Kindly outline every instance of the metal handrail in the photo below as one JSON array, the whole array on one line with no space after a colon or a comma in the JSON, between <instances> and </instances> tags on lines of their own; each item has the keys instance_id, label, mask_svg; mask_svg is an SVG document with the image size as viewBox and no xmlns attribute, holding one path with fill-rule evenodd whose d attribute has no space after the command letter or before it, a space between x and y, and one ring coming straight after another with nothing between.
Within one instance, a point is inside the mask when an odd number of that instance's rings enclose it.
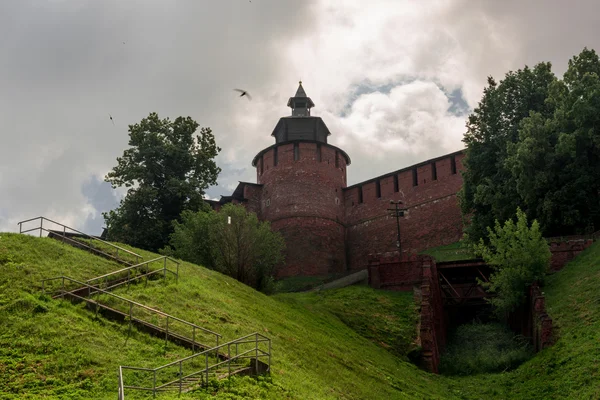
<instances>
[{"instance_id":1,"label":"metal handrail","mask_svg":"<svg viewBox=\"0 0 600 400\"><path fill-rule=\"evenodd\" d=\"M268 366L267 371L270 372L271 358L271 339L255 331L254 333L244 336L192 355L155 368L147 368L127 366L120 366L119 370L122 375L122 369L152 373L153 377L153 387L146 387L125 385L123 380L121 381L123 385L123 389L131 389L151 391L156 395L156 391L178 383L180 394L182 391L182 384L184 379L201 374L202 374L203 380L206 375L206 385L208 382L208 376L211 369L227 364L229 369L228 376L231 376L231 363L236 360L246 358L251 358L247 354L254 353L255 362L258 364L258 357L268 357ZM157 386L156 379L157 373L164 369L175 365L179 365L179 378ZM185 375L182 374L184 362L202 356L205 358L205 368L195 372ZM218 355L220 349L227 347L227 356L225 360L209 365L208 357L214 353ZM255 343L254 348L245 351L241 353L237 353L237 345L246 343ZM268 342L268 351L263 350L258 347L258 343L264 342ZM236 344L236 355L231 356L231 346ZM254 336L255 340L245 340Z\"/></svg>"},{"instance_id":2,"label":"metal handrail","mask_svg":"<svg viewBox=\"0 0 600 400\"><path fill-rule=\"evenodd\" d=\"M121 366L119 367L118 380L119 385L118 392L118 400L125 400L124 389L123 381L122 370Z\"/></svg>"},{"instance_id":3,"label":"metal handrail","mask_svg":"<svg viewBox=\"0 0 600 400\"><path fill-rule=\"evenodd\" d=\"M71 292L65 292L64 287L64 281L67 280L78 284L84 286L89 289L91 295L91 290L111 296L130 304L130 318L132 317L131 312L133 305L147 310L167 318L167 323L169 318L170 319L180 322L191 327L216 336L217 344L222 335L192 323L173 316L164 312L157 310L134 301L115 294L111 292L101 289L99 287L65 276L59 276L59 277L43 279L42 282L42 293L45 294L45 287L44 283L49 281L61 279L63 280L62 291L62 297ZM96 302L100 306L104 306L100 303ZM191 339L195 342L195 338Z\"/></svg>"},{"instance_id":4,"label":"metal handrail","mask_svg":"<svg viewBox=\"0 0 600 400\"><path fill-rule=\"evenodd\" d=\"M66 229L68 229L84 236L92 240L96 240L100 242L109 246L117 249L117 256L119 251L122 251L133 256L137 259L142 259L142 256L138 254L111 243L85 233L55 221L42 216L18 222L17 225L19 225L19 233L25 233L36 230L40 229L40 238L42 231L50 232L51 231L43 227L43 221L46 220L47 221L63 227L63 237L66 237ZM30 229L23 231L22 228L22 224L32 221L40 219L40 226L35 228Z\"/></svg>"},{"instance_id":5,"label":"metal handrail","mask_svg":"<svg viewBox=\"0 0 600 400\"><path fill-rule=\"evenodd\" d=\"M119 270L115 271L102 275L86 280L86 284L95 281L108 278L112 275L116 275L127 271L129 277L129 271L140 267L144 265L148 265L149 263L156 262L163 259L163 269L166 275L166 271L173 273L178 281L179 265L181 264L177 261L167 256L162 256L151 260L145 261L135 265L123 268ZM167 259L173 262L177 265L176 272L171 271L167 269L166 264ZM151 274L160 271L160 270L152 271Z\"/></svg>"}]
</instances>

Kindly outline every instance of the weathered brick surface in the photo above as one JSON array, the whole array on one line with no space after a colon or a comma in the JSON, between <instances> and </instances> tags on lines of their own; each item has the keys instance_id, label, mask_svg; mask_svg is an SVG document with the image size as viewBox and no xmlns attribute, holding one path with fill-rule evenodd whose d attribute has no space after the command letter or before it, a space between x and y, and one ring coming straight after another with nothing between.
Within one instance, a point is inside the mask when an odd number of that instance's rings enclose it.
<instances>
[{"instance_id":1,"label":"weathered brick surface","mask_svg":"<svg viewBox=\"0 0 600 400\"><path fill-rule=\"evenodd\" d=\"M530 287L530 305L531 324L532 330L531 334L535 350L539 351L549 346L553 343L553 331L552 320L546 312L545 297L537 284L535 284Z\"/></svg>"},{"instance_id":2,"label":"weathered brick surface","mask_svg":"<svg viewBox=\"0 0 600 400\"><path fill-rule=\"evenodd\" d=\"M378 289L394 290L399 291L412 291L415 285L420 286L422 281L423 265L424 260L431 260L426 256L420 256L412 254L403 254L402 258L399 257L398 252L392 252L383 254L370 255L368 267L369 273L369 281L371 286Z\"/></svg>"},{"instance_id":3,"label":"weathered brick surface","mask_svg":"<svg viewBox=\"0 0 600 400\"><path fill-rule=\"evenodd\" d=\"M271 222L273 229L280 232L286 240L286 266L279 272L279 277L298 275L323 275L335 272L343 272L346 268L344 210L342 199L342 189L346 184L346 160L335 147L322 143L320 147L320 161L318 155L317 143L311 142L283 143L263 153L261 160L264 170L259 171L258 182L263 185L260 200L260 218ZM277 166L274 161L274 151L277 151ZM296 160L294 154L294 146L298 146Z\"/></svg>"},{"instance_id":4,"label":"weathered brick surface","mask_svg":"<svg viewBox=\"0 0 600 400\"><path fill-rule=\"evenodd\" d=\"M363 269L368 262L368 253L382 253L396 250L397 232L396 218L387 210L393 207L389 200L402 200L406 209L405 216L400 218L400 232L402 252L414 253L428 248L457 242L462 236L463 221L456 194L462 185L462 178L460 174L462 153L457 153L455 157L457 170L452 174L450 156L436 160L416 168L418 185L413 187L413 173L411 168L398 172L398 191L395 191L394 175L380 177L380 197L377 197L377 181L370 181L358 187L354 186L345 190L344 202L346 210L347 244L350 269ZM432 162L436 164L437 180L432 180ZM362 204L359 194L362 187Z\"/></svg>"},{"instance_id":5,"label":"weathered brick surface","mask_svg":"<svg viewBox=\"0 0 600 400\"><path fill-rule=\"evenodd\" d=\"M549 244L551 253L551 260L550 271L555 272L561 270L565 265L593 243L593 239L581 237L574 236L551 240Z\"/></svg>"},{"instance_id":6,"label":"weathered brick surface","mask_svg":"<svg viewBox=\"0 0 600 400\"><path fill-rule=\"evenodd\" d=\"M419 319L419 340L422 348L423 362L423 367L431 372L437 373L441 352L444 348L446 343L446 331L443 304L436 263L433 258L424 255L404 254L401 257L397 251L383 254L369 256L369 286L379 289L410 291L417 287L419 295L417 300L420 306Z\"/></svg>"}]
</instances>

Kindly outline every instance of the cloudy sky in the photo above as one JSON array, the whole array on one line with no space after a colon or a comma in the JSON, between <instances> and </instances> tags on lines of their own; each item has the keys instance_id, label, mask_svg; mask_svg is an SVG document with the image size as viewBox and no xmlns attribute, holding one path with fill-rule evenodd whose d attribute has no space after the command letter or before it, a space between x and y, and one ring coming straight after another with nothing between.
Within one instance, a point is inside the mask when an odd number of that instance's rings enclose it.
<instances>
[{"instance_id":1,"label":"cloudy sky","mask_svg":"<svg viewBox=\"0 0 600 400\"><path fill-rule=\"evenodd\" d=\"M128 144L128 127L155 111L162 117L192 116L202 126L211 127L222 151L217 160L223 170L218 184L206 193L212 198L230 194L239 181L256 181L251 161L256 153L273 143L271 133L279 117L291 114L286 104L301 78L306 91L316 104L312 114L322 117L332 133L329 142L346 150L353 162L347 172L350 184L462 148L461 139L467 114L478 104L488 75L501 78L507 71L550 60L557 75L564 73L569 58L586 46L600 50L600 5L595 0L577 1L356 0L4 0L0 2L0 231L15 231L17 221L42 215L98 235L104 223L100 213L116 207L121 194L102 181ZM240 97L231 89L244 88L253 95L252 102Z\"/></svg>"}]
</instances>

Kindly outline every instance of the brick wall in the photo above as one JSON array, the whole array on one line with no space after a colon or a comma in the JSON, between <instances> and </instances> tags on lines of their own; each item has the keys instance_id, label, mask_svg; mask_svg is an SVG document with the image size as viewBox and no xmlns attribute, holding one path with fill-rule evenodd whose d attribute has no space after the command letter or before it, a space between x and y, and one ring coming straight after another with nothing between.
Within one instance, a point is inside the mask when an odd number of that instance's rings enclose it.
<instances>
[{"instance_id":1,"label":"brick wall","mask_svg":"<svg viewBox=\"0 0 600 400\"><path fill-rule=\"evenodd\" d=\"M373 253L384 253L396 250L397 230L396 220L388 209L393 207L389 200L402 200L406 209L405 216L400 219L401 248L403 252L418 252L428 248L457 242L462 236L462 217L456 194L462 186L462 178L461 174L463 153L459 152L370 180L361 184L355 185L344 190L345 219L347 230L348 260L350 269L363 269L368 263L368 254ZM453 173L451 158L455 159L456 173Z\"/></svg>"},{"instance_id":2,"label":"brick wall","mask_svg":"<svg viewBox=\"0 0 600 400\"><path fill-rule=\"evenodd\" d=\"M423 265L425 261L429 262L430 257L426 256L410 254L403 254L401 258L398 252L392 252L383 254L370 255L368 267L369 273L369 282L370 286L377 289L381 289L403 291L412 291L415 285L420 286L422 281Z\"/></svg>"},{"instance_id":3,"label":"brick wall","mask_svg":"<svg viewBox=\"0 0 600 400\"><path fill-rule=\"evenodd\" d=\"M282 234L286 241L286 266L279 271L279 277L299 275L323 275L346 271L346 262L344 212L342 188L346 186L346 174L347 160L340 150L324 143L306 142L286 142L263 151L257 162L258 183L263 185L260 200L260 218L271 222L272 228ZM275 152L277 152L277 162L275 166ZM261 162L264 170L260 171Z\"/></svg>"},{"instance_id":4,"label":"brick wall","mask_svg":"<svg viewBox=\"0 0 600 400\"><path fill-rule=\"evenodd\" d=\"M553 343L553 329L552 320L546 312L545 297L537 284L535 284L530 287L530 305L532 319L531 323L532 329L531 335L532 337L533 345L536 351L539 351L549 346Z\"/></svg>"},{"instance_id":5,"label":"brick wall","mask_svg":"<svg viewBox=\"0 0 600 400\"><path fill-rule=\"evenodd\" d=\"M570 236L571 237L557 238L553 238L549 239L549 243L551 254L551 260L550 271L555 272L561 270L565 265L593 243L593 239L588 237Z\"/></svg>"},{"instance_id":6,"label":"brick wall","mask_svg":"<svg viewBox=\"0 0 600 400\"><path fill-rule=\"evenodd\" d=\"M400 257L399 252L374 255L369 256L369 283L372 288L380 289L406 291L412 291L418 287L416 300L419 305L419 333L418 340L421 346L423 358L422 362L425 369L431 372L437 373L441 352L444 348L446 343L446 330L443 304L436 264L434 258L424 255L404 254Z\"/></svg>"}]
</instances>

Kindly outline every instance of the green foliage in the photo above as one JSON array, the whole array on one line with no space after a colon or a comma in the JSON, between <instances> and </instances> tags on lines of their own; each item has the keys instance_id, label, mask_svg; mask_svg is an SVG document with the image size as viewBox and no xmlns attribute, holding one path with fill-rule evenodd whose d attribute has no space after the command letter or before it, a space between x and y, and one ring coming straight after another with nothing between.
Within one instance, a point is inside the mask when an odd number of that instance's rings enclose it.
<instances>
[{"instance_id":1,"label":"green foliage","mask_svg":"<svg viewBox=\"0 0 600 400\"><path fill-rule=\"evenodd\" d=\"M486 324L474 322L469 324L460 325L450 336L446 350L442 355L439 367L440 373L447 375L471 375L495 372L501 372L515 368L533 356L533 349L526 338L514 335L507 327L499 323L490 323Z\"/></svg>"},{"instance_id":2,"label":"green foliage","mask_svg":"<svg viewBox=\"0 0 600 400\"><path fill-rule=\"evenodd\" d=\"M515 370L499 374L483 374L475 376L454 378L450 383L465 393L464 398L475 399L540 399L600 399L600 389L598 383L600 376L598 365L600 358L600 294L598 287L600 283L600 243L595 243L560 271L548 276L544 288L548 313L552 317L556 341L554 345L538 353Z\"/></svg>"},{"instance_id":3,"label":"green foliage","mask_svg":"<svg viewBox=\"0 0 600 400\"><path fill-rule=\"evenodd\" d=\"M594 50L584 49L579 56L573 57L562 81L553 82L547 102L556 110L550 115L533 113L522 121L518 142L508 146L509 154L507 161L515 181L517 190L530 216L539 220L546 235L556 235L590 233L600 228L600 133L598 118L600 111L600 59Z\"/></svg>"},{"instance_id":4,"label":"green foliage","mask_svg":"<svg viewBox=\"0 0 600 400\"><path fill-rule=\"evenodd\" d=\"M180 266L179 283L158 280L117 290L118 294L221 333L223 342L257 331L272 339L272 380L242 378L216 384L211 391L195 391L180 398L215 398L320 399L366 399L397 398L430 399L457 398L449 394L444 378L425 373L363 337L327 310L295 299L296 294L266 296L227 276L184 261ZM0 248L2 259L12 258L15 265L10 268L0 267L0 305L24 311L0 311L0 398L5 399L114 399L116 395L118 365L127 365L154 368L190 354L189 350L171 344L165 350L164 341L135 330L129 335L126 325L111 322L79 306L63 301L38 298L41 277L55 276L64 273L84 280L122 267L53 240L2 233ZM365 292L345 294L349 306L339 306L350 312L371 289L363 288ZM150 260L157 254L124 246ZM134 391L127 391L127 398L150 398ZM47 306L47 312L33 312L38 303ZM160 394L156 399L175 399L178 395ZM402 311L406 304L391 302ZM373 291L377 297L387 297L386 293ZM396 329L413 330L414 325Z\"/></svg>"},{"instance_id":5,"label":"green foliage","mask_svg":"<svg viewBox=\"0 0 600 400\"><path fill-rule=\"evenodd\" d=\"M586 49L572 58L562 80L557 80L551 72L549 63L538 64L533 70L526 68L510 73L498 85L491 77L479 106L469 118L464 140L467 147L465 160L464 185L459 194L463 214L471 216L471 224L465 229L472 243L487 235L484 227L491 226L494 220L505 221L516 207L520 206L531 219L538 219L544 236L590 233L600 228L600 157L600 125L597 117L600 113L600 60L595 51Z\"/></svg>"},{"instance_id":6,"label":"green foliage","mask_svg":"<svg viewBox=\"0 0 600 400\"><path fill-rule=\"evenodd\" d=\"M218 213L211 210L195 213L186 211L182 215L182 223L174 221L174 231L170 242L173 249L173 255L182 259L198 263L219 271L255 288L262 291L269 292L274 289L274 280L275 268L283 262L285 245L283 237L277 232L272 231L268 221L260 222L255 213L249 213L242 205L226 204Z\"/></svg>"},{"instance_id":7,"label":"green foliage","mask_svg":"<svg viewBox=\"0 0 600 400\"><path fill-rule=\"evenodd\" d=\"M541 234L538 223L534 220L530 228L528 224L526 214L518 207L516 224L512 219L507 220L503 226L496 220L494 229L488 228L489 245L480 238L480 243L474 247L474 251L481 256L493 269L489 282L482 282L483 286L490 292L497 295L487 300L492 304L499 315L503 315L514 310L523 303L526 297L526 288L536 281L542 281L548 268L551 254L547 243Z\"/></svg>"},{"instance_id":8,"label":"green foliage","mask_svg":"<svg viewBox=\"0 0 600 400\"><path fill-rule=\"evenodd\" d=\"M534 111L546 116L551 115L553 108L546 100L550 86L556 80L549 63L539 63L532 69L526 67L515 72L509 72L499 84L492 78L488 78L488 86L484 90L484 94L478 106L469 117L467 123L467 130L462 141L466 144L466 156L463 162L466 168L463 177L464 183L459 195L463 214L470 216L471 220L467 228L468 238L474 242L486 236L486 227L491 226L496 219L503 221L509 218L521 201L517 192L510 168L506 165L507 153L507 144L516 142L518 138L518 129L523 119L529 116L530 112Z\"/></svg>"},{"instance_id":9,"label":"green foliage","mask_svg":"<svg viewBox=\"0 0 600 400\"><path fill-rule=\"evenodd\" d=\"M197 135L199 124L189 117L179 117L173 121L166 119L160 119L156 113L151 113L148 117L129 127L129 148L124 151L123 156L117 158L117 165L105 178L114 188L124 186L130 188L117 209L104 214L109 231L109 239L126 243L149 250L158 250L166 245L173 228L172 221L178 220L181 213L186 210L198 211L203 205L202 197L205 189L210 185L214 185L220 170L216 165L214 159L220 150L216 145L214 137L210 128L201 128Z\"/></svg>"}]
</instances>

